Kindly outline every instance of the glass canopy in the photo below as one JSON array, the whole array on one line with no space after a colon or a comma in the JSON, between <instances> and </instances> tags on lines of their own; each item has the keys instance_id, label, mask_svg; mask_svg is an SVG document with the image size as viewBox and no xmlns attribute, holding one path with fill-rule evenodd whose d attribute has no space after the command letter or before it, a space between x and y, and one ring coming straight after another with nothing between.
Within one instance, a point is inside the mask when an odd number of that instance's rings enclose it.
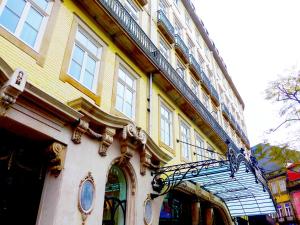
<instances>
[{"instance_id":1,"label":"glass canopy","mask_svg":"<svg viewBox=\"0 0 300 225\"><path fill-rule=\"evenodd\" d=\"M152 182L153 188L158 194L152 194L153 198L167 193L183 182L192 182L199 185L203 189L211 193L216 196L225 203L232 217L262 215L276 212L273 199L266 182L261 172L255 163L256 160L252 158L252 162L247 160L242 153L237 153L230 149L227 154L228 160L208 160L170 166L161 168L156 172Z\"/></svg>"}]
</instances>

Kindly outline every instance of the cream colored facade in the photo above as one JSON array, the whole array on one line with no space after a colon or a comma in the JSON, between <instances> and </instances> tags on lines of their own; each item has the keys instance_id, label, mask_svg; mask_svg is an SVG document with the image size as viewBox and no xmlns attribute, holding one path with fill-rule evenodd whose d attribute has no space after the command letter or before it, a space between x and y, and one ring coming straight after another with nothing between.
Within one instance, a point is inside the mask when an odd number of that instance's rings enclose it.
<instances>
[{"instance_id":1,"label":"cream colored facade","mask_svg":"<svg viewBox=\"0 0 300 225\"><path fill-rule=\"evenodd\" d=\"M1 129L40 143L51 143L49 150L58 161L47 160L50 172L46 173L36 224L47 225L79 224L83 221L87 224L101 224L104 200L106 179L113 163L119 165L124 171L127 183L126 225L158 224L163 196L152 201L151 222L145 222L145 203L153 191L151 184L151 172L156 166L169 165L199 160L196 147L179 143L177 140L183 140L183 133L187 132L184 140L190 144L197 145L197 138L203 141L203 146L225 156L227 146L225 142L228 137L239 148L249 149L243 113L244 104L234 85L218 52L201 22L196 16L189 1L153 0L87 0L83 1L55 0L47 2L47 7L43 9L40 1L26 0L24 8L18 14L9 3L13 0L1 0L0 5L0 77L1 109L0 125ZM163 51L161 44L165 47L167 60L171 66L165 73L184 73L183 80L178 79L177 87L165 77L159 65L155 65L150 61L155 52L145 53L145 49L136 43L108 8L115 9L121 3L130 12L132 19L129 23L140 27L159 50ZM205 224L209 224L212 208L220 210L224 224L231 224L232 220L225 206L220 200L203 190L192 185L183 192L204 199L213 205L207 209ZM92 211L86 214L78 209L78 194L81 180L90 173L92 175L95 188ZM164 10L167 18L173 26L178 26L181 40L188 46L189 53L184 52L179 44L167 35L162 21L158 21L158 10ZM25 25L37 26L37 35L33 45L28 43L34 39L24 34ZM15 13L18 22L14 31L13 24L7 23L3 15L11 12ZM200 74L191 62L190 53L192 54L204 72ZM34 16L42 18L39 25L27 18L34 11L39 12ZM201 103L192 104L188 96L191 89ZM82 64L78 64L75 52L84 51ZM80 74L75 74L74 62L81 66ZM169 118L162 118L162 106L168 113ZM80 38L80 33L87 37L86 46ZM93 75L87 75L89 67L93 68ZM204 84L203 73L208 77L208 83ZM162 121L169 125L167 133ZM221 156L205 154L206 158ZM119 78L122 70L126 78ZM120 87L125 88L122 97ZM180 87L188 92L182 94ZM228 107L230 114L222 107ZM194 214L200 213L196 209ZM163 125L165 130L162 136Z\"/></svg>"}]
</instances>

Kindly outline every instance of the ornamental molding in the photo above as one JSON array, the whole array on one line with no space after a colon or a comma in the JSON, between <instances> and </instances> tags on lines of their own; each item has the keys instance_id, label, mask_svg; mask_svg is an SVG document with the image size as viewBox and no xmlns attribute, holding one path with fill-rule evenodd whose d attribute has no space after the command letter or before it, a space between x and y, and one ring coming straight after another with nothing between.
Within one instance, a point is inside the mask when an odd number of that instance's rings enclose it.
<instances>
[{"instance_id":1,"label":"ornamental molding","mask_svg":"<svg viewBox=\"0 0 300 225\"><path fill-rule=\"evenodd\" d=\"M0 116L4 116L9 108L15 103L19 95L24 91L27 80L27 74L21 69L16 69L10 78L4 84L0 89Z\"/></svg>"},{"instance_id":2,"label":"ornamental molding","mask_svg":"<svg viewBox=\"0 0 300 225\"><path fill-rule=\"evenodd\" d=\"M52 175L56 176L55 177L59 176L60 172L63 170L64 166L66 151L66 147L60 143L57 142L53 142L46 150L46 154L48 161L48 167Z\"/></svg>"}]
</instances>

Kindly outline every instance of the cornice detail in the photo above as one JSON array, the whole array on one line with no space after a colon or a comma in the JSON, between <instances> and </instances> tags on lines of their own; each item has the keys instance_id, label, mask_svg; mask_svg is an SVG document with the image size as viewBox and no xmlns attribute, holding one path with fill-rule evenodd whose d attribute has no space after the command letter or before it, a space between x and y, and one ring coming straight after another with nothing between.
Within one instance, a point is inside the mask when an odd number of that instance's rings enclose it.
<instances>
[{"instance_id":1,"label":"cornice detail","mask_svg":"<svg viewBox=\"0 0 300 225\"><path fill-rule=\"evenodd\" d=\"M16 102L16 100L20 94L24 91L27 80L27 74L21 69L16 69L12 75L9 79L0 89L0 116L4 116L9 108Z\"/></svg>"}]
</instances>

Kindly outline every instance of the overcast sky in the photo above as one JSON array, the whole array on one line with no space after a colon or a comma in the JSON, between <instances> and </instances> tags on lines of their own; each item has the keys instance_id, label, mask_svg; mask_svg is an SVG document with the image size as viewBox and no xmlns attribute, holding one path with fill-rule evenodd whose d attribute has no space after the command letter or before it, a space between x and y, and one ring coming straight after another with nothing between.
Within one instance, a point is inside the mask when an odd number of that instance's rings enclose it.
<instances>
[{"instance_id":1,"label":"overcast sky","mask_svg":"<svg viewBox=\"0 0 300 225\"><path fill-rule=\"evenodd\" d=\"M300 63L300 0L205 0L194 0L196 11L199 16L203 21L211 37L214 41L227 66L229 72L246 105L244 113L247 127L248 136L252 146L267 139L273 144L277 144L285 141L288 135L292 135L287 129L283 128L272 134L265 134L268 129L274 128L282 122L278 115L278 107L264 99L264 93L269 81L276 79L278 75L287 68Z\"/></svg>"}]
</instances>

